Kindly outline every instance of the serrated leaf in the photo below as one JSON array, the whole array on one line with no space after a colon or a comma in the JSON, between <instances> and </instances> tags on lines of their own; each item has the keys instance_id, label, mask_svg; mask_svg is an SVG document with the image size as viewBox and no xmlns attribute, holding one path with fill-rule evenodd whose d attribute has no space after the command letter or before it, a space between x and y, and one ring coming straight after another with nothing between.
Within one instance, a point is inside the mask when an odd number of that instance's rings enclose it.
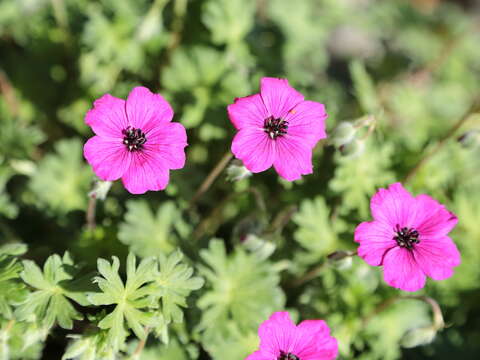
<instances>
[{"instance_id":1,"label":"serrated leaf","mask_svg":"<svg viewBox=\"0 0 480 360\"><path fill-rule=\"evenodd\" d=\"M180 212L173 202L165 202L159 208L156 214L152 212L147 202L143 200L127 201L127 212L125 216L125 221L120 225L118 237L123 243L130 246L131 251L142 257L149 256L154 256L163 253L168 253L172 251L177 241L177 238L174 232L174 224L182 221Z\"/></svg>"},{"instance_id":2,"label":"serrated leaf","mask_svg":"<svg viewBox=\"0 0 480 360\"><path fill-rule=\"evenodd\" d=\"M143 339L146 335L144 328L146 326L151 326L154 314L149 310L154 307L153 300L155 289L152 285L156 264L155 259L151 257L143 259L137 267L134 253L129 253L127 260L127 280L125 285L118 273L120 265L120 260L116 257L112 257L112 263L100 258L97 263L100 276L95 277L94 280L102 292L87 294L88 299L92 304L97 306L104 305L115 305L113 311L109 313L99 322L98 326L102 329L108 330L108 340L112 347L117 350L123 345L126 337L128 335L127 328L132 329L136 336Z\"/></svg>"},{"instance_id":3,"label":"serrated leaf","mask_svg":"<svg viewBox=\"0 0 480 360\"><path fill-rule=\"evenodd\" d=\"M158 272L155 276L155 281L159 289L159 294L161 305L161 310L163 317L167 324L173 321L178 323L183 321L183 312L181 308L187 306L186 299L192 291L200 289L204 285L204 280L200 277L193 276L193 268L182 262L183 254L178 250L167 257L163 254L159 256L159 268Z\"/></svg>"},{"instance_id":4,"label":"serrated leaf","mask_svg":"<svg viewBox=\"0 0 480 360\"><path fill-rule=\"evenodd\" d=\"M80 320L84 318L72 305L68 299L73 300L81 305L87 305L88 303L82 290L72 286L74 280L74 276L78 274L78 269L73 264L67 253L62 258L56 254L49 257L45 263L42 271L33 261L27 260L22 261L23 269L20 275L24 282L35 289L27 297L16 309L15 314L21 321L37 321L46 328L50 328L56 323L66 329L71 329L73 325L73 320Z\"/></svg>"},{"instance_id":5,"label":"serrated leaf","mask_svg":"<svg viewBox=\"0 0 480 360\"><path fill-rule=\"evenodd\" d=\"M203 332L203 340L206 344L216 336L223 334L227 329L229 321L235 322L242 331L255 329L262 320L283 307L285 299L284 295L279 286L279 274L270 261L260 259L254 254L249 254L238 246L231 255L227 255L223 241L216 239L210 241L209 248L201 251L200 255L207 265L200 268L200 272L206 279L207 290L196 305L203 311L200 323L197 327L197 331Z\"/></svg>"},{"instance_id":6,"label":"serrated leaf","mask_svg":"<svg viewBox=\"0 0 480 360\"><path fill-rule=\"evenodd\" d=\"M78 139L73 139L69 140L61 140L55 145L56 154L48 154L39 162L38 169L34 174L29 185L35 196L33 200L38 207L46 207L51 211L57 214L61 215L73 210L80 209L86 209L88 199L86 195L88 191L91 178L91 172L83 160L82 149L82 145Z\"/></svg>"}]
</instances>

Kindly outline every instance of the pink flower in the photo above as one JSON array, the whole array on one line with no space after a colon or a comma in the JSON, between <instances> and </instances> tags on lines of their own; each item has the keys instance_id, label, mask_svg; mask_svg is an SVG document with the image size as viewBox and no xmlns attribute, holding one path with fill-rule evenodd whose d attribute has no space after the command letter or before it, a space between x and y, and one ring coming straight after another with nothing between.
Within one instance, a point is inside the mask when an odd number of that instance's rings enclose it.
<instances>
[{"instance_id":1,"label":"pink flower","mask_svg":"<svg viewBox=\"0 0 480 360\"><path fill-rule=\"evenodd\" d=\"M360 243L357 254L372 266L383 266L384 278L389 285L407 291L415 291L424 287L427 275L435 280L442 280L453 276L453 267L460 265L460 255L458 249L447 234L453 229L457 222L457 217L437 201L426 195L419 195L414 197L399 183L391 184L388 189L381 189L371 198L371 209L374 220L370 222L364 222L357 226L355 233L355 241Z\"/></svg>"},{"instance_id":2,"label":"pink flower","mask_svg":"<svg viewBox=\"0 0 480 360\"><path fill-rule=\"evenodd\" d=\"M228 105L228 113L231 121L238 131L232 143L232 152L237 158L242 160L246 168L254 173L265 171L273 165L280 176L289 181L300 179L304 175L312 173L312 151L318 141L327 137L325 130L325 120L327 116L324 105L313 101L304 101L304 96L291 87L286 79L268 78L262 78L260 93L242 98L236 98L234 104Z\"/></svg>"},{"instance_id":3,"label":"pink flower","mask_svg":"<svg viewBox=\"0 0 480 360\"><path fill-rule=\"evenodd\" d=\"M297 327L291 320L288 312L276 312L266 321L261 324L259 328L260 345L259 350L248 356L245 360L326 360L335 359L338 353L338 345L336 339L330 336L330 331L324 320L308 320L302 321Z\"/></svg>"},{"instance_id":4,"label":"pink flower","mask_svg":"<svg viewBox=\"0 0 480 360\"><path fill-rule=\"evenodd\" d=\"M187 144L186 130L180 123L172 123L173 111L170 105L161 95L151 93L146 87L135 87L130 93L126 101L106 94L94 102L94 108L88 111L84 121L90 126L96 135L88 140L84 147L84 155L98 177L107 181L112 181L121 178L126 189L133 194L140 194L150 190L163 190L169 182L169 169L181 169L185 163L185 154L184 149Z\"/></svg>"}]
</instances>

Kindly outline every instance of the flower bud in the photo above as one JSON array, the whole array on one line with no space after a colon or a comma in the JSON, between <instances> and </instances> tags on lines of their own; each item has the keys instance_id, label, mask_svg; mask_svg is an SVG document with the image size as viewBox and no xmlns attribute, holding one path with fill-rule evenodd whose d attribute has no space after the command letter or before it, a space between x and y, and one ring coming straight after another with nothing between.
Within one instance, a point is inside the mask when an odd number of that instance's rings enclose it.
<instances>
[{"instance_id":1,"label":"flower bud","mask_svg":"<svg viewBox=\"0 0 480 360\"><path fill-rule=\"evenodd\" d=\"M231 165L230 164L226 170L227 176L226 175L227 180L233 182L241 180L248 177L252 175L252 173L244 166L242 162L235 160L234 160Z\"/></svg>"},{"instance_id":2,"label":"flower bud","mask_svg":"<svg viewBox=\"0 0 480 360\"><path fill-rule=\"evenodd\" d=\"M351 142L354 138L357 130L352 123L348 122L341 122L333 131L332 136L331 134L330 140L334 145L338 147Z\"/></svg>"},{"instance_id":3,"label":"flower bud","mask_svg":"<svg viewBox=\"0 0 480 360\"><path fill-rule=\"evenodd\" d=\"M347 269L351 267L352 263L352 257L355 253L354 252L344 251L340 250L342 251L336 251L328 255L327 258L330 264L334 266L339 269Z\"/></svg>"},{"instance_id":4,"label":"flower bud","mask_svg":"<svg viewBox=\"0 0 480 360\"><path fill-rule=\"evenodd\" d=\"M105 200L106 197L111 187L112 183L113 182L107 181L95 180L92 191L91 190L88 194L89 197L95 197L96 199Z\"/></svg>"},{"instance_id":5,"label":"flower bud","mask_svg":"<svg viewBox=\"0 0 480 360\"><path fill-rule=\"evenodd\" d=\"M467 148L471 148L480 145L480 130L476 129L472 129L468 131L467 131L457 138L458 141L463 147Z\"/></svg>"},{"instance_id":6,"label":"flower bud","mask_svg":"<svg viewBox=\"0 0 480 360\"><path fill-rule=\"evenodd\" d=\"M343 156L348 157L354 158L359 156L364 153L365 147L365 142L360 140L356 139L348 143L342 145L338 148Z\"/></svg>"},{"instance_id":7,"label":"flower bud","mask_svg":"<svg viewBox=\"0 0 480 360\"><path fill-rule=\"evenodd\" d=\"M405 348L411 348L424 345L431 343L434 339L436 335L437 331L433 325L428 326L420 327L408 330L403 336L400 341L401 346Z\"/></svg>"}]
</instances>

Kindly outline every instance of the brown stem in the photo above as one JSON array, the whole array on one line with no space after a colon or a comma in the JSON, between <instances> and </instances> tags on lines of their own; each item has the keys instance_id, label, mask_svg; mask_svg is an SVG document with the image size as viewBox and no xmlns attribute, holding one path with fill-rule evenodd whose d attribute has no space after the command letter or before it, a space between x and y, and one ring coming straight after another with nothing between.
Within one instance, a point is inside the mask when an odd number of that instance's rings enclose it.
<instances>
[{"instance_id":1,"label":"brown stem","mask_svg":"<svg viewBox=\"0 0 480 360\"><path fill-rule=\"evenodd\" d=\"M437 153L438 153L451 137L453 137L458 130L471 116L471 115L480 111L480 96L474 100L474 101L469 110L465 112L463 116L458 119L457 121L437 143L430 152L425 155L407 174L404 179L403 183L408 183L421 168Z\"/></svg>"},{"instance_id":2,"label":"brown stem","mask_svg":"<svg viewBox=\"0 0 480 360\"><path fill-rule=\"evenodd\" d=\"M133 358L140 355L142 352L146 344L149 334L150 329L147 327L145 327L145 335L144 339L141 339L138 344L133 354L132 355Z\"/></svg>"},{"instance_id":3,"label":"brown stem","mask_svg":"<svg viewBox=\"0 0 480 360\"><path fill-rule=\"evenodd\" d=\"M195 204L200 197L206 192L229 163L233 156L231 152L227 152L220 160L205 179L196 192L192 198L189 204L189 209L192 209Z\"/></svg>"},{"instance_id":4,"label":"brown stem","mask_svg":"<svg viewBox=\"0 0 480 360\"><path fill-rule=\"evenodd\" d=\"M87 228L90 230L94 230L96 226L95 216L96 210L96 203L97 199L95 194L92 194L89 198L88 206L86 214L86 218Z\"/></svg>"}]
</instances>

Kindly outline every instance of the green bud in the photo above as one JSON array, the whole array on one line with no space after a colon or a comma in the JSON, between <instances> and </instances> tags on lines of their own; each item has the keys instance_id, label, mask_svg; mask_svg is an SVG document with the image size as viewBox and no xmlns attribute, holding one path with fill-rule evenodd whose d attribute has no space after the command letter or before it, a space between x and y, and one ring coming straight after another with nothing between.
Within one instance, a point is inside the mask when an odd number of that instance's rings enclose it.
<instances>
[{"instance_id":1,"label":"green bud","mask_svg":"<svg viewBox=\"0 0 480 360\"><path fill-rule=\"evenodd\" d=\"M226 177L228 181L235 182L246 178L252 175L252 173L239 161L234 160L232 163L226 170Z\"/></svg>"},{"instance_id":2,"label":"green bud","mask_svg":"<svg viewBox=\"0 0 480 360\"><path fill-rule=\"evenodd\" d=\"M92 191L87 195L90 197L94 197L97 199L101 200L105 200L106 197L112 185L112 182L108 181L106 181L96 180L93 187Z\"/></svg>"},{"instance_id":3,"label":"green bud","mask_svg":"<svg viewBox=\"0 0 480 360\"><path fill-rule=\"evenodd\" d=\"M480 130L477 129L473 129L466 132L457 138L458 142L464 147L467 148L471 148L480 145Z\"/></svg>"},{"instance_id":4,"label":"green bud","mask_svg":"<svg viewBox=\"0 0 480 360\"><path fill-rule=\"evenodd\" d=\"M420 327L408 330L403 336L400 341L400 345L405 348L411 348L424 345L431 343L434 339L436 335L437 331L433 325L428 326Z\"/></svg>"},{"instance_id":5,"label":"green bud","mask_svg":"<svg viewBox=\"0 0 480 360\"><path fill-rule=\"evenodd\" d=\"M334 130L330 138L333 145L334 145L338 147L350 142L354 139L357 130L353 125L352 123L348 122L341 122Z\"/></svg>"},{"instance_id":6,"label":"green bud","mask_svg":"<svg viewBox=\"0 0 480 360\"><path fill-rule=\"evenodd\" d=\"M354 158L359 156L364 153L365 147L365 143L364 141L356 140L356 139L348 143L346 143L340 146L339 149L342 155L346 157L350 157Z\"/></svg>"},{"instance_id":7,"label":"green bud","mask_svg":"<svg viewBox=\"0 0 480 360\"><path fill-rule=\"evenodd\" d=\"M352 257L355 253L356 252L344 251L335 251L327 256L327 258L330 264L339 269L347 269L351 267L352 263Z\"/></svg>"}]
</instances>

